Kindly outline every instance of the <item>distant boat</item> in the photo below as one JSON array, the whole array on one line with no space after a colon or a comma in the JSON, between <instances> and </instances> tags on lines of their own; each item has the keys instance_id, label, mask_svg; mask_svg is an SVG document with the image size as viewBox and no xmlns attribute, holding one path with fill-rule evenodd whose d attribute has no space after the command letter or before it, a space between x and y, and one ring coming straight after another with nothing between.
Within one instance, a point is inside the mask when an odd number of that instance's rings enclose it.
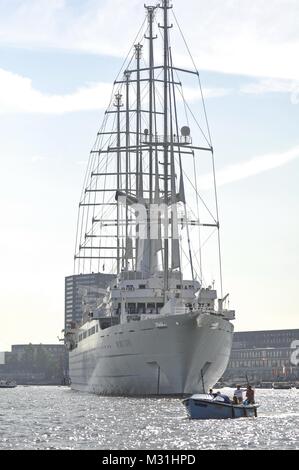
<instances>
[{"instance_id":1,"label":"distant boat","mask_svg":"<svg viewBox=\"0 0 299 470\"><path fill-rule=\"evenodd\" d=\"M222 397L211 398L209 395L194 395L189 398L182 400L187 410L188 416L192 419L231 419L242 418L257 417L257 409L260 405L238 405L225 403Z\"/></svg>"},{"instance_id":2,"label":"distant boat","mask_svg":"<svg viewBox=\"0 0 299 470\"><path fill-rule=\"evenodd\" d=\"M17 383L15 381L5 380L0 380L0 388L15 388L17 387Z\"/></svg>"},{"instance_id":3,"label":"distant boat","mask_svg":"<svg viewBox=\"0 0 299 470\"><path fill-rule=\"evenodd\" d=\"M289 389L293 388L293 384L289 382L275 382L272 384L272 388L274 389L291 390Z\"/></svg>"}]
</instances>

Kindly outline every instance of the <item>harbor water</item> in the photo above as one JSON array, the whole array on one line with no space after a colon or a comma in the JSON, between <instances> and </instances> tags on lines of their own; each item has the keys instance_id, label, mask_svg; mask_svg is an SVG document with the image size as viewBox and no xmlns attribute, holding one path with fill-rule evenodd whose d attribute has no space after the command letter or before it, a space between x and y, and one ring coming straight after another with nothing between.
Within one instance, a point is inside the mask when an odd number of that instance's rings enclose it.
<instances>
[{"instance_id":1,"label":"harbor water","mask_svg":"<svg viewBox=\"0 0 299 470\"><path fill-rule=\"evenodd\" d=\"M0 449L64 449L121 450L132 449L155 450L236 449L299 449L299 390L256 390L257 400L261 405L258 418L217 421L192 421L187 418L185 409L179 399L164 399L110 398L78 393L66 387L19 387L10 390L0 389ZM234 391L225 389L231 396Z\"/></svg>"}]
</instances>

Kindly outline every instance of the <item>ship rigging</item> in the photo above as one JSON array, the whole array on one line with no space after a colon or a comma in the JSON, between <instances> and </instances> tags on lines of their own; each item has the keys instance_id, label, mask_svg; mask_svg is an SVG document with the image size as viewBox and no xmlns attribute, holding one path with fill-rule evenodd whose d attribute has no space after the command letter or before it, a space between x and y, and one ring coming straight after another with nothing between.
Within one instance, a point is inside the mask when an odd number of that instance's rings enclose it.
<instances>
[{"instance_id":1,"label":"ship rigging","mask_svg":"<svg viewBox=\"0 0 299 470\"><path fill-rule=\"evenodd\" d=\"M173 25L169 18L171 14L181 36L182 32L170 2L166 0L160 5L146 7L146 19L114 85L113 93L95 144L91 152L79 209L75 262L75 273L104 271L119 274L122 270L154 273L158 268L164 272L164 291L168 292L170 272L177 271L183 272L183 263L193 280L198 279L204 285L202 259L202 228L218 234L221 291L223 295L220 244L220 230L215 173L214 152L206 113L204 97L198 71L191 56L193 70L174 66L170 34ZM199 190L196 160L209 154L212 167L214 192L214 210L210 209ZM136 223L136 204L144 205L149 216L151 205L159 205L163 212L156 222L159 226L157 239L151 239L149 217L148 222L148 241L140 240L140 224ZM193 77L197 83L202 104L205 132L185 99L181 75ZM195 128L199 143L195 145L191 136L190 119ZM164 59L160 63L155 59L159 40ZM158 12L162 12L163 24L157 20ZM186 186L190 195L189 206L186 200ZM184 110L184 123L178 114L180 110ZM190 171L190 161L193 160L193 178ZM199 212L203 207L204 215ZM194 236L195 227L198 235Z\"/></svg>"}]
</instances>

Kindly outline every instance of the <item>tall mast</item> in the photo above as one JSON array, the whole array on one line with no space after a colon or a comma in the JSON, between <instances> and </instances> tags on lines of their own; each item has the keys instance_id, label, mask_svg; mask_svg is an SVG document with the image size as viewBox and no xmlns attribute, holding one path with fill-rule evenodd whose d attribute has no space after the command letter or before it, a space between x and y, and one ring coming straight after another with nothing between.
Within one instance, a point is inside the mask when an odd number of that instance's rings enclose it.
<instances>
[{"instance_id":1,"label":"tall mast","mask_svg":"<svg viewBox=\"0 0 299 470\"><path fill-rule=\"evenodd\" d=\"M169 162L168 153L168 149L169 145L168 140L168 66L169 68L168 59L169 55L168 20L168 10L171 8L169 0L162 0L162 7L164 14L163 28L164 30L164 61L163 65L164 73L164 137L164 201L165 207L168 207L168 166ZM167 219L164 224L165 233L164 234L164 285L165 297L168 290L169 276L169 232L168 212L163 216Z\"/></svg>"},{"instance_id":2,"label":"tall mast","mask_svg":"<svg viewBox=\"0 0 299 470\"><path fill-rule=\"evenodd\" d=\"M128 71L125 72L126 86L126 171L125 190L127 195L129 191L129 173L131 172L130 167L129 161L130 157L129 149L130 143L130 81L131 73ZM128 233L129 223L128 218L129 220L128 213L128 205L126 202L126 206L125 211L126 211L125 244L125 267L128 271L129 263L129 252L128 254L129 246Z\"/></svg>"},{"instance_id":3,"label":"tall mast","mask_svg":"<svg viewBox=\"0 0 299 470\"><path fill-rule=\"evenodd\" d=\"M138 200L140 193L140 175L141 171L140 164L140 145L141 109L141 100L140 67L141 51L143 46L139 43L134 46L135 47L136 69L136 81L137 81L136 85L137 89L136 104L136 196ZM138 251L138 243L136 242L135 264L137 269L139 249ZM139 225L136 230L139 231Z\"/></svg>"},{"instance_id":4,"label":"tall mast","mask_svg":"<svg viewBox=\"0 0 299 470\"><path fill-rule=\"evenodd\" d=\"M120 116L120 110L122 106L122 96L119 92L115 96L115 106L117 109L117 191L119 192L121 188L121 153L120 149L121 145L121 139ZM117 205L117 273L121 272L120 271L120 258L121 260L120 253L120 223L119 225L120 217L120 208L118 203Z\"/></svg>"},{"instance_id":5,"label":"tall mast","mask_svg":"<svg viewBox=\"0 0 299 470\"><path fill-rule=\"evenodd\" d=\"M153 98L154 84L154 40L157 36L153 37L153 30L154 14L157 7L153 6L146 6L148 13L149 33L149 37L145 36L149 41L149 145L149 196L149 200L151 204L153 201L153 139L153 106L154 102Z\"/></svg>"},{"instance_id":6,"label":"tall mast","mask_svg":"<svg viewBox=\"0 0 299 470\"><path fill-rule=\"evenodd\" d=\"M136 78L137 82L136 87L137 85L137 95L136 99L137 103L136 110L136 195L138 199L141 190L140 185L142 176L141 171L142 170L141 166L140 144L141 122L141 92L140 71L140 67L141 53L143 46L139 43L135 45L135 49L137 76Z\"/></svg>"},{"instance_id":7,"label":"tall mast","mask_svg":"<svg viewBox=\"0 0 299 470\"><path fill-rule=\"evenodd\" d=\"M171 117L169 126L170 136L170 171L171 191L171 195L170 199L171 203L171 246L171 269L172 271L179 268L181 271L180 252L180 246L178 238L178 224L177 211L176 176L175 169L174 146L175 140L177 140L174 134L173 123L173 112L176 108L176 98L174 92L172 96L173 87L169 85L169 103L170 115ZM169 68L169 72L168 76L169 84L173 85L173 79ZM170 67L172 67L171 55L171 50L169 47L169 55ZM178 136L178 131L176 132L177 136ZM171 72L173 72L172 68L171 68Z\"/></svg>"},{"instance_id":8,"label":"tall mast","mask_svg":"<svg viewBox=\"0 0 299 470\"><path fill-rule=\"evenodd\" d=\"M149 32L149 36L144 37L149 40L149 203L152 204L154 196L153 189L153 140L154 120L154 116L153 112L154 108L154 40L158 37L153 35L153 28L154 16L157 6L144 6L147 10L148 14ZM150 272L152 272L157 263L153 260L156 258L156 248L153 240L150 240L150 224L148 220L148 229L150 268ZM148 212L148 218L149 216L149 211Z\"/></svg>"}]
</instances>

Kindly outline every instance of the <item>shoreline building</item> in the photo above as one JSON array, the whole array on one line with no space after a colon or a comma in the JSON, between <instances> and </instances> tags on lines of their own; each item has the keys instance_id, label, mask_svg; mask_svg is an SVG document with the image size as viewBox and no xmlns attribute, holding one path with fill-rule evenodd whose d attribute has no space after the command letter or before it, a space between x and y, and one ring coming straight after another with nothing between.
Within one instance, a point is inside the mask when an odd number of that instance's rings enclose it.
<instances>
[{"instance_id":1,"label":"shoreline building","mask_svg":"<svg viewBox=\"0 0 299 470\"><path fill-rule=\"evenodd\" d=\"M1 360L0 363L0 379L7 379L14 380L21 385L61 385L67 383L68 377L68 355L64 344L23 344L21 345L12 345L10 352L0 353Z\"/></svg>"},{"instance_id":2,"label":"shoreline building","mask_svg":"<svg viewBox=\"0 0 299 470\"><path fill-rule=\"evenodd\" d=\"M99 273L73 275L65 278L65 330L71 327L73 323L81 324L83 319L84 314L92 313L95 308L100 304L106 293L108 286L115 277L115 275Z\"/></svg>"},{"instance_id":3,"label":"shoreline building","mask_svg":"<svg viewBox=\"0 0 299 470\"><path fill-rule=\"evenodd\" d=\"M264 382L295 382L299 381L299 328L292 330L272 330L268 331L236 332L234 335L232 350L228 367L222 379L226 383L245 382L247 376L250 381L257 384Z\"/></svg>"}]
</instances>

